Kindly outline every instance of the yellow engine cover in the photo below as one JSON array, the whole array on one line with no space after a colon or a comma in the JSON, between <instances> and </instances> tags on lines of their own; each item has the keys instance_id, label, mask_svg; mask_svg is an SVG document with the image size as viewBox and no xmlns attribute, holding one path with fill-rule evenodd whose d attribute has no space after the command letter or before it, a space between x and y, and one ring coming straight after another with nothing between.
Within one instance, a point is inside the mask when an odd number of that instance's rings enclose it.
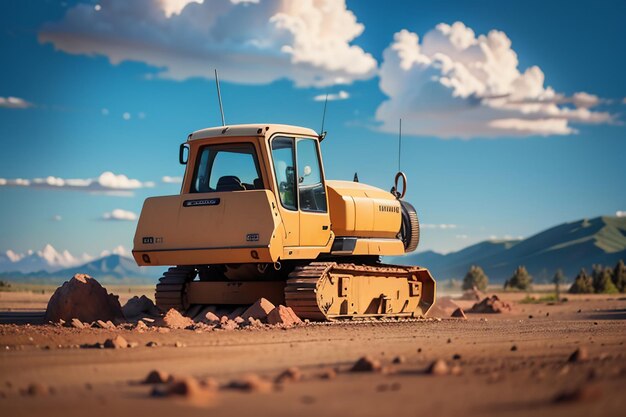
<instances>
[{"instance_id":1,"label":"yellow engine cover","mask_svg":"<svg viewBox=\"0 0 626 417\"><path fill-rule=\"evenodd\" d=\"M396 238L401 226L402 219L400 202L390 193L381 189L358 182L327 180L327 189L331 222L333 231L336 236L347 236L377 238Z\"/></svg>"}]
</instances>

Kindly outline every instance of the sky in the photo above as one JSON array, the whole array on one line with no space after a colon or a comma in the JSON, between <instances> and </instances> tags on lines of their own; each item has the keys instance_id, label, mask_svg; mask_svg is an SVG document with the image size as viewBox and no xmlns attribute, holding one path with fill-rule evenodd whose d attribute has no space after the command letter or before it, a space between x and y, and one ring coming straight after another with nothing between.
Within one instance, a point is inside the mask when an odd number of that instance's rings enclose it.
<instances>
[{"instance_id":1,"label":"sky","mask_svg":"<svg viewBox=\"0 0 626 417\"><path fill-rule=\"evenodd\" d=\"M178 147L192 131L221 124L212 70L219 69L226 123L285 123L320 129L325 95L329 97L322 151L327 179L351 180L357 171L360 181L389 190L398 167L398 121L402 118L402 148L400 166L409 179L406 199L416 207L423 228L419 250L453 251L483 240L526 237L559 223L626 211L626 148L624 118L626 107L625 1L447 1L429 2L360 0L259 0L137 0L63 1L7 0L0 5L0 50L4 59L0 72L0 250L21 253L50 244L57 249L94 256L121 246L130 251L137 219L146 196L178 194L184 168L178 162Z\"/></svg>"}]
</instances>

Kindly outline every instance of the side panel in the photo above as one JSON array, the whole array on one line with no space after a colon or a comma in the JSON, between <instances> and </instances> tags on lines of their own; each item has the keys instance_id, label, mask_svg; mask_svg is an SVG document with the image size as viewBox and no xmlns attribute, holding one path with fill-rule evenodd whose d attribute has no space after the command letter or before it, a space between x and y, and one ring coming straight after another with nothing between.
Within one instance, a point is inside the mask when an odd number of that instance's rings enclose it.
<instances>
[{"instance_id":1,"label":"side panel","mask_svg":"<svg viewBox=\"0 0 626 417\"><path fill-rule=\"evenodd\" d=\"M271 262L277 260L282 251L281 221L273 194L267 190L195 194L149 198L145 201L135 235L133 252L138 263L142 265L175 264L187 264L237 262L252 262L251 251L255 249L259 258L256 262ZM158 261L145 262L142 255L151 252Z\"/></svg>"}]
</instances>

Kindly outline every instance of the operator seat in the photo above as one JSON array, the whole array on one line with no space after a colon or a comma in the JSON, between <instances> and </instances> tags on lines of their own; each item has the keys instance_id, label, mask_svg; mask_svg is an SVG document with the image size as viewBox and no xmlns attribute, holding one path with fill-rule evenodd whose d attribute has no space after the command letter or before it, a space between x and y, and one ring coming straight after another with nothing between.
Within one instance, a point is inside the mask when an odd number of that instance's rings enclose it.
<instances>
[{"instance_id":1,"label":"operator seat","mask_svg":"<svg viewBox=\"0 0 626 417\"><path fill-rule=\"evenodd\" d=\"M242 184L239 178L235 176L223 176L219 178L216 188L216 192L225 191L241 191L247 189Z\"/></svg>"}]
</instances>

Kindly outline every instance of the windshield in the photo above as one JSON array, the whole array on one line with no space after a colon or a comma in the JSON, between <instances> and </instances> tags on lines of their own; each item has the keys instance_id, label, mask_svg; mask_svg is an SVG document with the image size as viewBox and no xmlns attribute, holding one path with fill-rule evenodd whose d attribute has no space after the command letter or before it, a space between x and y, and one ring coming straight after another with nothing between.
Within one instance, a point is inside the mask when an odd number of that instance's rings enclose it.
<instances>
[{"instance_id":1,"label":"windshield","mask_svg":"<svg viewBox=\"0 0 626 417\"><path fill-rule=\"evenodd\" d=\"M252 143L241 143L239 144L232 144L210 145L202 147L199 153L191 191L193 193L254 190L265 188L261 179L257 155Z\"/></svg>"}]
</instances>

